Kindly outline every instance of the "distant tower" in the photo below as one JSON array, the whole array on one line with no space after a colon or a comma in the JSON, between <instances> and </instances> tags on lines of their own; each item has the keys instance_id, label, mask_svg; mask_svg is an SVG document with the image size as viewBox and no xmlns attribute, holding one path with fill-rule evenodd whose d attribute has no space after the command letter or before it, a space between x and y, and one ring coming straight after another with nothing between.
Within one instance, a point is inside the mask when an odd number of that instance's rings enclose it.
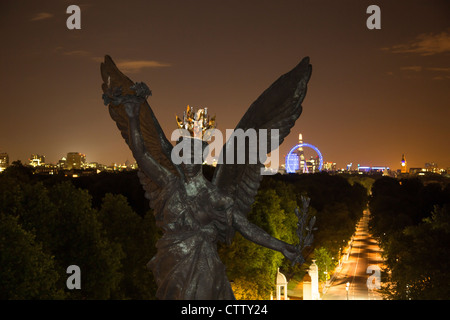
<instances>
[{"instance_id":1,"label":"distant tower","mask_svg":"<svg viewBox=\"0 0 450 320\"><path fill-rule=\"evenodd\" d=\"M301 146L298 148L299 164L299 171L303 172L304 174L306 171L306 166L304 154L303 149ZM302 144L303 142L302 135L300 132L299 137L299 144Z\"/></svg>"},{"instance_id":2,"label":"distant tower","mask_svg":"<svg viewBox=\"0 0 450 320\"><path fill-rule=\"evenodd\" d=\"M401 173L407 173L407 163L405 159L405 155L403 153L402 155L401 169Z\"/></svg>"}]
</instances>

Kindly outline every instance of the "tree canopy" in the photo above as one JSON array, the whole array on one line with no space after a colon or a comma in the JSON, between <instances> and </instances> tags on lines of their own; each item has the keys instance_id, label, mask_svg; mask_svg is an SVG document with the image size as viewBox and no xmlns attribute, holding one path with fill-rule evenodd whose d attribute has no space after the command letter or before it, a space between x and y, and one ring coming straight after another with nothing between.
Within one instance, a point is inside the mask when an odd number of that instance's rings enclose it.
<instances>
[{"instance_id":1,"label":"tree canopy","mask_svg":"<svg viewBox=\"0 0 450 320\"><path fill-rule=\"evenodd\" d=\"M135 172L107 173L73 179L62 176L53 177L33 175L32 171L16 162L0 175L0 212L2 233L1 244L1 257L9 267L1 270L5 285L0 287L1 295L7 299L23 298L86 299L154 299L156 287L152 274L146 267L147 262L153 257L156 251L155 244L161 235ZM336 258L343 240L348 240L353 232L355 224L366 206L368 190L358 180L350 181L344 177L322 174L315 174L288 176L265 176L249 214L248 219L278 239L294 244L298 243L296 207L301 208L301 196L311 197L309 214L316 217L313 246L303 253L309 262L315 256L314 248L324 247L328 256ZM239 299L267 299L274 288L277 268L289 278L303 277L307 264L292 266L281 253L257 245L236 234L230 247L219 243L219 253L225 265L235 293ZM69 265L78 265L81 270L81 290L70 290L65 286L68 275L65 271ZM14 288L26 287L26 282L31 289L19 291ZM22 270L26 274L20 277L17 270ZM36 269L37 260L40 267Z\"/></svg>"},{"instance_id":2,"label":"tree canopy","mask_svg":"<svg viewBox=\"0 0 450 320\"><path fill-rule=\"evenodd\" d=\"M386 259L385 284L383 291L386 298L404 300L415 299L450 299L449 283L450 279L446 271L450 266L450 249L448 245L450 241L450 184L424 183L418 179L404 179L382 178L374 183L370 201L371 219L369 223L371 232L378 238Z\"/></svg>"},{"instance_id":3,"label":"tree canopy","mask_svg":"<svg viewBox=\"0 0 450 320\"><path fill-rule=\"evenodd\" d=\"M26 173L26 169L16 163L0 175L0 200L1 256L1 280L6 282L0 286L0 295L6 299L137 299L149 299L154 297L155 287L151 273L144 269L147 261L152 257L157 234L152 213L142 217L133 211L124 196L106 194L99 209L94 208L91 194L85 189L77 188L70 180L58 179L53 183L39 181ZM78 265L81 271L81 290L69 290L66 286L67 275L66 270L69 265Z\"/></svg>"}]
</instances>

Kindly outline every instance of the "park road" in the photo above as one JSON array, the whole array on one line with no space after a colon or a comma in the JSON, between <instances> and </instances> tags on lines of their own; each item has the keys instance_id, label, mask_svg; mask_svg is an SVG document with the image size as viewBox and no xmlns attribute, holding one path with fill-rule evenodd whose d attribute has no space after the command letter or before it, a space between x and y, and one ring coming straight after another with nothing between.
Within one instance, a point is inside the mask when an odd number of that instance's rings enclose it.
<instances>
[{"instance_id":1,"label":"park road","mask_svg":"<svg viewBox=\"0 0 450 320\"><path fill-rule=\"evenodd\" d=\"M380 270L383 262L381 255L381 250L376 241L369 233L368 225L370 212L367 209L360 220L357 224L355 233L352 238L351 243L348 249L348 259L343 255L341 266L337 268L335 273L330 281L329 285L325 287L322 296L322 300L382 300L382 296L378 293L376 289L369 289L370 283L375 287L375 270Z\"/></svg>"}]
</instances>

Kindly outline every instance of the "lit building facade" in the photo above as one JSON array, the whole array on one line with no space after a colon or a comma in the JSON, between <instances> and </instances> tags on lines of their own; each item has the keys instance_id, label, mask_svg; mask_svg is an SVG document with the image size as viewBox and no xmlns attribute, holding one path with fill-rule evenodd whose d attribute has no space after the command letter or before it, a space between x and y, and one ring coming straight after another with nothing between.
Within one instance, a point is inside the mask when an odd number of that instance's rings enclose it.
<instances>
[{"instance_id":1,"label":"lit building facade","mask_svg":"<svg viewBox=\"0 0 450 320\"><path fill-rule=\"evenodd\" d=\"M438 173L439 171L438 165L436 163L432 162L428 163L425 163L425 168L426 172Z\"/></svg>"},{"instance_id":2,"label":"lit building facade","mask_svg":"<svg viewBox=\"0 0 450 320\"><path fill-rule=\"evenodd\" d=\"M65 163L65 168L69 170L74 169L81 169L85 167L86 163L86 155L81 153L75 152L69 152L67 155Z\"/></svg>"},{"instance_id":3,"label":"lit building facade","mask_svg":"<svg viewBox=\"0 0 450 320\"><path fill-rule=\"evenodd\" d=\"M336 171L336 163L332 162L324 162L323 166L323 170L326 171L332 172Z\"/></svg>"},{"instance_id":4,"label":"lit building facade","mask_svg":"<svg viewBox=\"0 0 450 320\"><path fill-rule=\"evenodd\" d=\"M32 154L29 160L29 165L35 167L39 166L43 166L45 163L45 156L40 155L36 154Z\"/></svg>"},{"instance_id":5,"label":"lit building facade","mask_svg":"<svg viewBox=\"0 0 450 320\"><path fill-rule=\"evenodd\" d=\"M4 171L9 165L9 155L6 153L0 153L0 172Z\"/></svg>"},{"instance_id":6,"label":"lit building facade","mask_svg":"<svg viewBox=\"0 0 450 320\"><path fill-rule=\"evenodd\" d=\"M319 156L313 157L312 155L308 161L306 161L306 168L308 169L303 168L303 173L307 172L310 173L318 172L319 170L320 160Z\"/></svg>"},{"instance_id":7,"label":"lit building facade","mask_svg":"<svg viewBox=\"0 0 450 320\"><path fill-rule=\"evenodd\" d=\"M360 166L358 163L358 173L383 173L384 175L388 175L390 168L386 166Z\"/></svg>"}]
</instances>

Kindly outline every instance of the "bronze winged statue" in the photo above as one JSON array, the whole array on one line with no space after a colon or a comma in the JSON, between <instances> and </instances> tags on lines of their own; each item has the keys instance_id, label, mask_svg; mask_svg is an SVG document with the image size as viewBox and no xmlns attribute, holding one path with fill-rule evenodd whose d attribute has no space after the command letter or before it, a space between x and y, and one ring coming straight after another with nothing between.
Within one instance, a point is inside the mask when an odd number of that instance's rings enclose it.
<instances>
[{"instance_id":1,"label":"bronze winged statue","mask_svg":"<svg viewBox=\"0 0 450 320\"><path fill-rule=\"evenodd\" d=\"M235 299L223 265L217 253L217 242L231 243L236 230L246 238L260 245L281 252L291 261L303 261L298 247L274 238L257 226L247 221L247 214L250 210L262 179L261 170L264 166L262 162L238 164L221 163L216 166L212 181L207 180L202 173L202 165L185 163L175 164L171 159L172 145L165 136L147 100L151 93L150 89L143 83L135 83L122 73L108 55L101 65L102 86L104 103L108 106L110 114L131 150L139 168L138 175L154 213L157 225L164 231L157 243L157 253L149 262L147 266L152 270L158 287L157 299ZM293 69L279 78L251 105L238 124L236 129L267 129L268 135L256 137L260 139L267 139L268 153L273 149L270 139L270 130L279 129L279 145L289 133L302 111L302 102L306 94L307 86L311 73L311 66L307 56ZM221 150L225 152L236 144L230 145L227 141Z\"/></svg>"}]
</instances>

